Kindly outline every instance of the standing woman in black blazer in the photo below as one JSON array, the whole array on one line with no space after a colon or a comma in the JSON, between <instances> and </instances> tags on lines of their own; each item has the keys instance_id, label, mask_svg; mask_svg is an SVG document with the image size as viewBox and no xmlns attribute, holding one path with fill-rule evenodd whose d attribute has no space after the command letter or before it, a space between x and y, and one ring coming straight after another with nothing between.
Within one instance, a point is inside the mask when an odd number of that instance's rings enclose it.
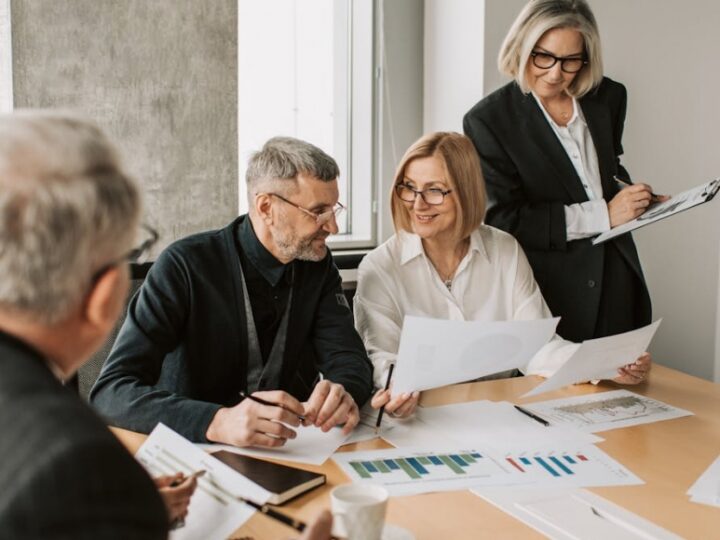
<instances>
[{"instance_id":1,"label":"standing woman in black blazer","mask_svg":"<svg viewBox=\"0 0 720 540\"><path fill-rule=\"evenodd\" d=\"M654 196L646 183L622 187L614 176L630 184L630 177L618 158L623 152L621 141L627 103L625 86L604 77L596 20L585 0L532 0L523 8L506 37L499 54L499 70L515 79L479 102L464 116L464 129L479 153L488 191L487 223L512 233L524 248L551 312L562 317L557 332L572 342L615 334L641 327L651 321L650 298L633 239L630 233L593 247L591 237L642 215ZM644 379L649 365L649 358L623 375Z\"/></svg>"}]
</instances>

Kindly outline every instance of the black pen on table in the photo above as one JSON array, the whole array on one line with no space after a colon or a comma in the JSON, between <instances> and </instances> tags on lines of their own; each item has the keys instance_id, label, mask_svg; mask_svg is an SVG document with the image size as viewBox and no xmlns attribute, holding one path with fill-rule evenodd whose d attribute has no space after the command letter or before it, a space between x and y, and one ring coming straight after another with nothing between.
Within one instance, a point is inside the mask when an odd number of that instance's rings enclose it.
<instances>
[{"instance_id":1,"label":"black pen on table","mask_svg":"<svg viewBox=\"0 0 720 540\"><path fill-rule=\"evenodd\" d=\"M379 432L380 427L385 408L384 404L380 409L378 415L375 428L375 434L376 436ZM391 379L395 364L390 364L390 365L386 382L384 389L386 391L388 390L390 385Z\"/></svg>"},{"instance_id":2,"label":"black pen on table","mask_svg":"<svg viewBox=\"0 0 720 540\"><path fill-rule=\"evenodd\" d=\"M248 394L244 391L240 391L239 394L242 399L249 399L253 401L263 405L284 408L282 405L270 402L261 398ZM301 421L305 421L305 417L301 415L296 415Z\"/></svg>"},{"instance_id":3,"label":"black pen on table","mask_svg":"<svg viewBox=\"0 0 720 540\"><path fill-rule=\"evenodd\" d=\"M530 411L518 405L514 405L514 408L520 412L540 423L547 427L551 424L546 420L536 415Z\"/></svg>"},{"instance_id":4,"label":"black pen on table","mask_svg":"<svg viewBox=\"0 0 720 540\"><path fill-rule=\"evenodd\" d=\"M295 519L272 508L267 505L263 505L236 495L235 499L254 508L261 513L286 525L293 528L299 532L303 532L307 526L305 522ZM331 535L331 540L337 540L337 538Z\"/></svg>"},{"instance_id":5,"label":"black pen on table","mask_svg":"<svg viewBox=\"0 0 720 540\"><path fill-rule=\"evenodd\" d=\"M622 179L621 179L617 176L614 175L613 178L615 182L624 187L628 187L634 185ZM661 199L660 198L659 196L652 192L651 193L651 199L653 202L657 202Z\"/></svg>"}]
</instances>

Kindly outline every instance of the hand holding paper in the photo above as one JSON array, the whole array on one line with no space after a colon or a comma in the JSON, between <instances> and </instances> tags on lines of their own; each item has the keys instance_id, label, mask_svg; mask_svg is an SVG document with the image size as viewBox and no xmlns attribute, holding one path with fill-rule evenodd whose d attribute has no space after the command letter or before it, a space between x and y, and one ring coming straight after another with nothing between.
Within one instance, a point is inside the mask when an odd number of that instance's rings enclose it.
<instances>
[{"instance_id":1,"label":"hand holding paper","mask_svg":"<svg viewBox=\"0 0 720 540\"><path fill-rule=\"evenodd\" d=\"M646 351L661 321L661 319L651 324L636 330L613 336L584 341L578 349L554 375L523 396L527 397L536 395L572 384L598 379L614 379L617 375L617 369L633 362Z\"/></svg>"},{"instance_id":2,"label":"hand holding paper","mask_svg":"<svg viewBox=\"0 0 720 540\"><path fill-rule=\"evenodd\" d=\"M467 381L488 375L517 368L525 367L538 350L550 340L555 331L559 318L535 320L499 322L443 320L410 316L405 316L396 364L392 394L409 393Z\"/></svg>"}]
</instances>

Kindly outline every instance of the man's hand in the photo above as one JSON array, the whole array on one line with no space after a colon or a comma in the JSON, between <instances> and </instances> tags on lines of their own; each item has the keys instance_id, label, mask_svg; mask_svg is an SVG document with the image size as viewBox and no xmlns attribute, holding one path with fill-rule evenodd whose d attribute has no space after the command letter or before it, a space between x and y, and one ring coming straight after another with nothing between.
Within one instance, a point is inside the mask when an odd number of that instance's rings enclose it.
<instances>
[{"instance_id":1,"label":"man's hand","mask_svg":"<svg viewBox=\"0 0 720 540\"><path fill-rule=\"evenodd\" d=\"M416 410L419 400L419 392L405 393L392 397L391 393L391 389L387 390L378 390L372 398L371 405L374 409L378 409L385 405L385 412L394 417L404 418L412 415Z\"/></svg>"},{"instance_id":2,"label":"man's hand","mask_svg":"<svg viewBox=\"0 0 720 540\"><path fill-rule=\"evenodd\" d=\"M328 510L323 510L315 519L315 520L307 526L299 540L329 540L331 537L331 532L333 520L332 515Z\"/></svg>"},{"instance_id":3,"label":"man's hand","mask_svg":"<svg viewBox=\"0 0 720 540\"><path fill-rule=\"evenodd\" d=\"M234 407L219 409L207 430L206 437L211 441L229 444L240 447L247 446L279 447L285 444L288 439L293 439L297 436L295 432L287 426L298 427L302 421L298 418L304 414L303 405L288 393L278 390L256 392L251 395L276 405L264 405L249 399L245 399Z\"/></svg>"},{"instance_id":4,"label":"man's hand","mask_svg":"<svg viewBox=\"0 0 720 540\"><path fill-rule=\"evenodd\" d=\"M169 521L171 523L184 519L187 515L190 500L197 486L197 480L195 476L184 477L183 473L177 473L176 475L170 476L162 476L153 479L160 493L168 513Z\"/></svg>"},{"instance_id":5,"label":"man's hand","mask_svg":"<svg viewBox=\"0 0 720 540\"><path fill-rule=\"evenodd\" d=\"M347 434L351 432L359 421L359 410L354 400L341 384L333 383L328 380L322 380L315 387L309 399L304 405L305 425L312 424L321 428L323 432L327 432L333 427L340 424L344 424L343 433Z\"/></svg>"},{"instance_id":6,"label":"man's hand","mask_svg":"<svg viewBox=\"0 0 720 540\"><path fill-rule=\"evenodd\" d=\"M635 362L622 367L618 369L618 377L614 378L614 382L621 384L638 384L645 381L651 369L652 362L650 353L646 352L638 358Z\"/></svg>"}]
</instances>

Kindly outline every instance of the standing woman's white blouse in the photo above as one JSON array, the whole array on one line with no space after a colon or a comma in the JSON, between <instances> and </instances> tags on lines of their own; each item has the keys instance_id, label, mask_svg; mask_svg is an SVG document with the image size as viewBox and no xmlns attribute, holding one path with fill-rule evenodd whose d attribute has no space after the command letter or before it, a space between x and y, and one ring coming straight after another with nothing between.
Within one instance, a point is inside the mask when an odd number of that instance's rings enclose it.
<instances>
[{"instance_id":1,"label":"standing woman's white blouse","mask_svg":"<svg viewBox=\"0 0 720 540\"><path fill-rule=\"evenodd\" d=\"M459 265L449 290L424 253L420 237L402 230L366 256L358 268L358 286L354 301L356 327L364 342L374 366L374 379L377 387L383 387L389 365L396 359L404 315L412 315L453 320L503 321L548 318L552 316L544 300L522 249L512 236L493 227L483 225L470 236L469 251ZM579 346L556 336L536 354L523 372L550 377L571 355Z\"/></svg>"}]
</instances>

